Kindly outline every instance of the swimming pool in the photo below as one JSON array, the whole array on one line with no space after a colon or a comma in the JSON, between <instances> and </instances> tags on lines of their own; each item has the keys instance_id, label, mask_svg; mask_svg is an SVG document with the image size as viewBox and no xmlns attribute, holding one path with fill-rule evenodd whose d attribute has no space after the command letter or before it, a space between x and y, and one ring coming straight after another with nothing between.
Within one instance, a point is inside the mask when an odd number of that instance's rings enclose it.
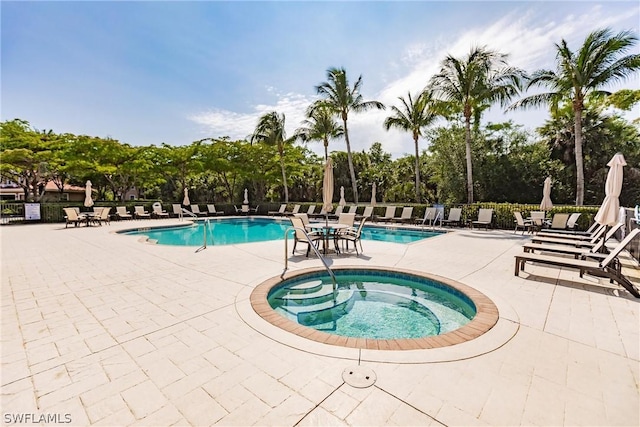
<instances>
[{"instance_id":1,"label":"swimming pool","mask_svg":"<svg viewBox=\"0 0 640 427\"><path fill-rule=\"evenodd\" d=\"M319 269L293 273L283 280L279 277L272 278L257 286L250 298L254 311L266 321L282 329L312 340L328 344L359 348L388 350L437 348L464 342L482 335L494 326L498 318L497 309L491 300L476 290L453 280L424 273L398 269L392 270L374 267L341 266L333 268L337 281L335 288L325 270Z\"/></svg>"},{"instance_id":2,"label":"swimming pool","mask_svg":"<svg viewBox=\"0 0 640 427\"><path fill-rule=\"evenodd\" d=\"M291 226L290 221L286 220L262 218L225 218L223 219L199 220L187 225L164 227L149 227L123 231L122 234L146 236L150 242L166 245L187 246L202 246L206 235L207 245L225 245L266 241L273 240L283 240L285 230ZM442 234L438 232L405 229L394 227L374 227L365 225L362 236L363 240L374 240L398 243L409 243Z\"/></svg>"}]
</instances>

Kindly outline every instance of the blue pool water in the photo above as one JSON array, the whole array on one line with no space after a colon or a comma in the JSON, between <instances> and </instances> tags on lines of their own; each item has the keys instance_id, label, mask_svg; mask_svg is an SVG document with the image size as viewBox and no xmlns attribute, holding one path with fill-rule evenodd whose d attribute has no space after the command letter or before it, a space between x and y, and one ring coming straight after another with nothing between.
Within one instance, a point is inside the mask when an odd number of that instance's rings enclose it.
<instances>
[{"instance_id":1,"label":"blue pool water","mask_svg":"<svg viewBox=\"0 0 640 427\"><path fill-rule=\"evenodd\" d=\"M171 227L140 228L122 233L129 235L142 235L159 244L185 246L203 246L204 236L207 235L207 245L224 245L275 240L284 240L284 231L292 225L289 220L273 220L265 218L232 218L230 219L214 219L207 221L198 221L188 225ZM362 236L363 240L374 240L398 243L408 243L441 234L432 232L392 228L369 227L365 225Z\"/></svg>"},{"instance_id":2,"label":"blue pool water","mask_svg":"<svg viewBox=\"0 0 640 427\"><path fill-rule=\"evenodd\" d=\"M471 321L476 314L475 304L465 294L454 288L429 278L389 271L358 269L354 270L339 270L335 272L338 285L335 291L330 279L324 272L313 273L282 282L270 291L267 298L272 308L281 315L299 324L336 335L358 338L383 339L408 339L439 335L455 330Z\"/></svg>"}]
</instances>

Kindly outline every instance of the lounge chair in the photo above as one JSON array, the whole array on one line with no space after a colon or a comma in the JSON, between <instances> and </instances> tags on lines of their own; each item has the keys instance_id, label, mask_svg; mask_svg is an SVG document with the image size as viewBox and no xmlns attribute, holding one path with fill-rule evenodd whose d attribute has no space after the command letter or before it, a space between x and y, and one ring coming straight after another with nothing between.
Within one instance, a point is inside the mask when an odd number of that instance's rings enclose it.
<instances>
[{"instance_id":1,"label":"lounge chair","mask_svg":"<svg viewBox=\"0 0 640 427\"><path fill-rule=\"evenodd\" d=\"M486 230L491 226L493 213L493 209L479 208L478 218L476 221L472 221L472 227L485 227Z\"/></svg>"},{"instance_id":2,"label":"lounge chair","mask_svg":"<svg viewBox=\"0 0 640 427\"><path fill-rule=\"evenodd\" d=\"M385 222L390 221L396 218L395 213L397 207L395 206L387 206L386 208L385 215L381 217L377 217L376 216L375 221L381 221Z\"/></svg>"},{"instance_id":3,"label":"lounge chair","mask_svg":"<svg viewBox=\"0 0 640 427\"><path fill-rule=\"evenodd\" d=\"M591 232L592 233L586 234L562 233L552 232L547 230L539 232L536 238L548 238L561 239L582 240L587 241L592 239L596 236L601 236L606 226L600 225Z\"/></svg>"},{"instance_id":4,"label":"lounge chair","mask_svg":"<svg viewBox=\"0 0 640 427\"><path fill-rule=\"evenodd\" d=\"M199 206L200 205L195 204L193 205L191 205L191 212L194 214L201 216L207 216L207 213L205 212L200 211Z\"/></svg>"},{"instance_id":5,"label":"lounge chair","mask_svg":"<svg viewBox=\"0 0 640 427\"><path fill-rule=\"evenodd\" d=\"M441 221L441 225L455 225L460 226L461 224L461 217L462 209L460 208L452 208L449 210L449 214L447 218L448 219L442 219Z\"/></svg>"},{"instance_id":6,"label":"lounge chair","mask_svg":"<svg viewBox=\"0 0 640 427\"><path fill-rule=\"evenodd\" d=\"M279 210L277 211L268 211L268 215L273 216L277 215L280 216L284 215L286 210L287 204L281 204Z\"/></svg>"},{"instance_id":7,"label":"lounge chair","mask_svg":"<svg viewBox=\"0 0 640 427\"><path fill-rule=\"evenodd\" d=\"M596 245L598 241L602 239L602 235L605 234L604 241L609 240L622 226L621 222L612 227L605 233L606 227L602 227L590 238L585 239L584 236L575 236L575 238L570 238L570 236L546 237L548 236L536 236L532 238L532 242L535 243L558 244L579 247L592 247Z\"/></svg>"},{"instance_id":8,"label":"lounge chair","mask_svg":"<svg viewBox=\"0 0 640 427\"><path fill-rule=\"evenodd\" d=\"M514 235L516 233L518 229L522 229L522 233L523 235L525 231L529 232L532 232L534 227L533 222L532 220L528 219L525 220L522 216L521 212L517 211L514 211L515 223L516 223L514 231Z\"/></svg>"},{"instance_id":9,"label":"lounge chair","mask_svg":"<svg viewBox=\"0 0 640 427\"><path fill-rule=\"evenodd\" d=\"M620 271L616 264L618 263L617 258L621 251L640 233L640 229L634 229L613 249L605 259L601 261L584 259L577 259L560 256L546 255L531 253L525 253L515 256L515 275L518 276L520 271L525 269L526 262L531 262L555 266L565 268L576 269L580 271L580 278L585 274L607 278L618 283L630 292L635 298L640 298L640 291Z\"/></svg>"},{"instance_id":10,"label":"lounge chair","mask_svg":"<svg viewBox=\"0 0 640 427\"><path fill-rule=\"evenodd\" d=\"M349 213L353 213L357 214L358 205L357 207L357 205L353 205L349 207L348 212Z\"/></svg>"},{"instance_id":11,"label":"lounge chair","mask_svg":"<svg viewBox=\"0 0 640 427\"><path fill-rule=\"evenodd\" d=\"M311 205L310 205L306 213L309 216L313 215L315 211L316 207L317 206L313 204Z\"/></svg>"},{"instance_id":12,"label":"lounge chair","mask_svg":"<svg viewBox=\"0 0 640 427\"><path fill-rule=\"evenodd\" d=\"M152 216L156 218L167 218L169 217L169 213L163 209L161 204L159 202L155 202L152 207L153 211L152 212Z\"/></svg>"},{"instance_id":13,"label":"lounge chair","mask_svg":"<svg viewBox=\"0 0 640 427\"><path fill-rule=\"evenodd\" d=\"M581 258L588 258L603 259L608 255L600 252L604 244L604 239L599 239L593 247L578 247L567 245L554 244L536 243L530 242L523 244L523 252L534 252L536 251L556 253L569 255L573 255L576 259Z\"/></svg>"},{"instance_id":14,"label":"lounge chair","mask_svg":"<svg viewBox=\"0 0 640 427\"><path fill-rule=\"evenodd\" d=\"M330 217L337 218L343 212L344 206L342 205L338 205L335 210L331 213L329 215Z\"/></svg>"},{"instance_id":15,"label":"lounge chair","mask_svg":"<svg viewBox=\"0 0 640 427\"><path fill-rule=\"evenodd\" d=\"M117 206L116 209L116 214L120 220L127 219L133 219L133 216L127 211L125 206Z\"/></svg>"},{"instance_id":16,"label":"lounge chair","mask_svg":"<svg viewBox=\"0 0 640 427\"><path fill-rule=\"evenodd\" d=\"M295 204L291 212L285 211L284 215L291 216L296 214L299 213L299 212L301 205L297 204Z\"/></svg>"},{"instance_id":17,"label":"lounge chair","mask_svg":"<svg viewBox=\"0 0 640 427\"><path fill-rule=\"evenodd\" d=\"M569 230L574 230L581 213L579 212L575 213L571 213L567 221L566 228Z\"/></svg>"},{"instance_id":18,"label":"lounge chair","mask_svg":"<svg viewBox=\"0 0 640 427\"><path fill-rule=\"evenodd\" d=\"M359 255L358 251L357 244L360 243L360 252L363 252L362 241L362 234L363 228L367 220L366 216L360 222L359 227L355 230L349 230L343 233L338 234L337 238L339 242L343 242L343 248L345 248L345 251L348 250L348 243L353 241L355 250L357 255Z\"/></svg>"},{"instance_id":19,"label":"lounge chair","mask_svg":"<svg viewBox=\"0 0 640 427\"><path fill-rule=\"evenodd\" d=\"M428 223L429 225L433 225L437 211L438 210L434 207L429 207L425 209L425 211L424 215L422 219L418 219L415 221L415 225L425 225Z\"/></svg>"},{"instance_id":20,"label":"lounge chair","mask_svg":"<svg viewBox=\"0 0 640 427\"><path fill-rule=\"evenodd\" d=\"M300 242L308 245L306 253L306 257L308 257L311 246L309 245L314 244L317 248L318 242L324 240L324 235L319 233L307 232L308 240L303 231L305 228L301 218L297 216L292 216L290 219L292 226L295 227L294 232L294 244L292 252L292 255L295 255L296 245Z\"/></svg>"},{"instance_id":21,"label":"lounge chair","mask_svg":"<svg viewBox=\"0 0 640 427\"><path fill-rule=\"evenodd\" d=\"M147 218L147 219L151 218L151 214L147 211L145 210L143 206L135 206L134 209L134 217L137 219L143 218Z\"/></svg>"},{"instance_id":22,"label":"lounge chair","mask_svg":"<svg viewBox=\"0 0 640 427\"><path fill-rule=\"evenodd\" d=\"M374 207L372 206L365 206L363 213L360 215L356 214L356 215L355 219L358 220L364 219L365 218L370 219L373 217L373 213Z\"/></svg>"},{"instance_id":23,"label":"lounge chair","mask_svg":"<svg viewBox=\"0 0 640 427\"><path fill-rule=\"evenodd\" d=\"M174 215L181 218L183 214L182 210L182 206L179 204L172 204L172 208L173 214Z\"/></svg>"},{"instance_id":24,"label":"lounge chair","mask_svg":"<svg viewBox=\"0 0 640 427\"><path fill-rule=\"evenodd\" d=\"M400 217L393 220L398 222L405 223L412 222L413 220L413 207L403 207Z\"/></svg>"},{"instance_id":25,"label":"lounge chair","mask_svg":"<svg viewBox=\"0 0 640 427\"><path fill-rule=\"evenodd\" d=\"M216 208L214 204L207 204L207 211L209 215L224 215L224 211L220 211L216 210ZM286 205L285 206L286 208Z\"/></svg>"},{"instance_id":26,"label":"lounge chair","mask_svg":"<svg viewBox=\"0 0 640 427\"><path fill-rule=\"evenodd\" d=\"M74 226L78 226L79 224L86 223L87 221L86 217L83 217L79 215L76 209L72 208L63 208L63 209L65 213L65 217L66 221L65 228L67 228L69 224L73 224Z\"/></svg>"}]
</instances>

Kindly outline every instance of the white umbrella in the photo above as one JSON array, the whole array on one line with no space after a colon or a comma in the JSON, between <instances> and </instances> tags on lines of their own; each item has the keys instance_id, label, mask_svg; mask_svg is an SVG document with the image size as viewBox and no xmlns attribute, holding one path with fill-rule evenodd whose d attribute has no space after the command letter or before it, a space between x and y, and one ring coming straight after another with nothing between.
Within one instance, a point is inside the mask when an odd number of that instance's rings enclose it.
<instances>
[{"instance_id":1,"label":"white umbrella","mask_svg":"<svg viewBox=\"0 0 640 427\"><path fill-rule=\"evenodd\" d=\"M249 204L248 197L248 191L245 187L244 192L244 197L243 204L247 205Z\"/></svg>"},{"instance_id":2,"label":"white umbrella","mask_svg":"<svg viewBox=\"0 0 640 427\"><path fill-rule=\"evenodd\" d=\"M324 168L323 191L323 208L325 212L326 220L328 223L328 213L333 210L333 206L332 202L334 189L333 190L334 185L333 168L331 158L328 158Z\"/></svg>"},{"instance_id":3,"label":"white umbrella","mask_svg":"<svg viewBox=\"0 0 640 427\"><path fill-rule=\"evenodd\" d=\"M85 197L84 206L87 207L92 207L94 204L92 197L92 184L90 180L89 179L86 183L85 192Z\"/></svg>"},{"instance_id":4,"label":"white umbrella","mask_svg":"<svg viewBox=\"0 0 640 427\"><path fill-rule=\"evenodd\" d=\"M602 204L594 218L596 222L602 225L613 226L618 222L619 208L619 196L621 191L623 178L623 167L627 164L622 153L617 153L607 164L609 170L605 185L605 197Z\"/></svg>"},{"instance_id":5,"label":"white umbrella","mask_svg":"<svg viewBox=\"0 0 640 427\"><path fill-rule=\"evenodd\" d=\"M376 185L374 182L372 185L372 190L371 203L370 201L371 206L375 206L376 204Z\"/></svg>"},{"instance_id":6,"label":"white umbrella","mask_svg":"<svg viewBox=\"0 0 640 427\"><path fill-rule=\"evenodd\" d=\"M339 205L344 207L345 205L346 207L346 201L344 197L344 188L342 185L340 188L340 198Z\"/></svg>"},{"instance_id":7,"label":"white umbrella","mask_svg":"<svg viewBox=\"0 0 640 427\"><path fill-rule=\"evenodd\" d=\"M540 205L540 210L545 211L551 210L553 208L553 204L550 197L551 193L551 178L547 177L544 182L543 189L543 198Z\"/></svg>"},{"instance_id":8,"label":"white umbrella","mask_svg":"<svg viewBox=\"0 0 640 427\"><path fill-rule=\"evenodd\" d=\"M190 202L188 192L188 188L185 187L184 190L184 194L183 205L188 206L190 205Z\"/></svg>"}]
</instances>

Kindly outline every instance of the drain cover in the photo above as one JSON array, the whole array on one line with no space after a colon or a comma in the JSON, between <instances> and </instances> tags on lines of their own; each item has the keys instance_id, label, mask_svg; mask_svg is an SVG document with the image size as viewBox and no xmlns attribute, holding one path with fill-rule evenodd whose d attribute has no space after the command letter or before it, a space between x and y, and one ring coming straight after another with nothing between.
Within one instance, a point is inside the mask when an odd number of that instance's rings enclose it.
<instances>
[{"instance_id":1,"label":"drain cover","mask_svg":"<svg viewBox=\"0 0 640 427\"><path fill-rule=\"evenodd\" d=\"M372 386L376 380L376 376L373 370L360 366L356 366L345 369L342 376L344 381L348 384L354 387L359 388L366 388Z\"/></svg>"}]
</instances>

